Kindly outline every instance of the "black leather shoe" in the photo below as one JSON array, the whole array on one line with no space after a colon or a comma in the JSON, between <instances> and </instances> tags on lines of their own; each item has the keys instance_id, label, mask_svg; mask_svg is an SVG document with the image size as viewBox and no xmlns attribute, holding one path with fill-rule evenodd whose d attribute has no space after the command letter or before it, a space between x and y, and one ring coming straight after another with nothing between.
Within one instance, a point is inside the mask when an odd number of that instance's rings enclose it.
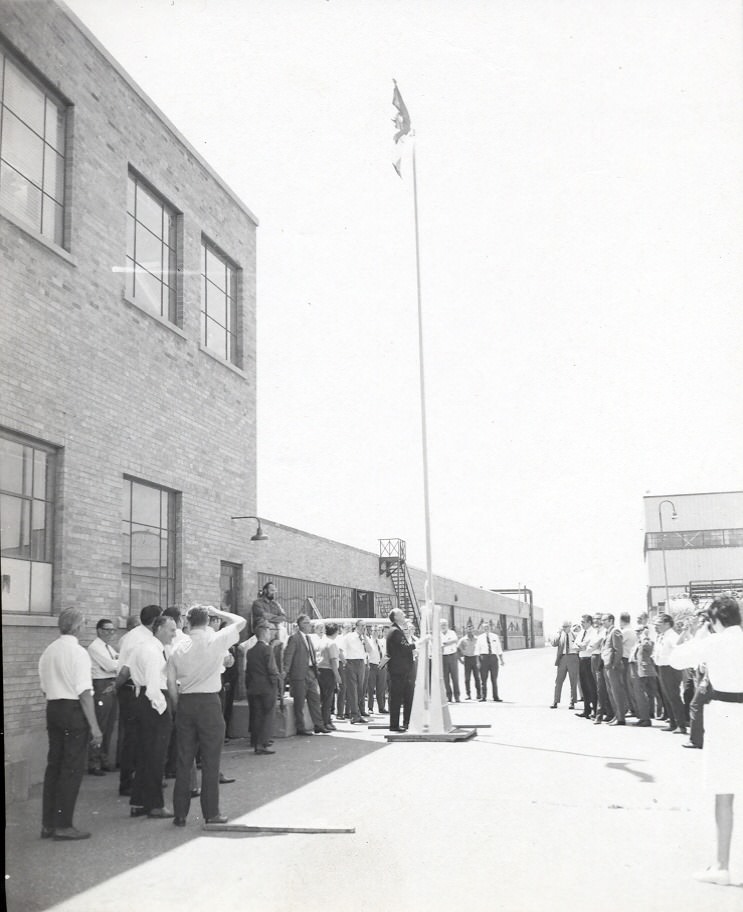
<instances>
[{"instance_id":1,"label":"black leather shoe","mask_svg":"<svg viewBox=\"0 0 743 912\"><path fill-rule=\"evenodd\" d=\"M638 720L633 723L634 726L639 727L651 727L651 723L649 719L647 720Z\"/></svg>"},{"instance_id":2,"label":"black leather shoe","mask_svg":"<svg viewBox=\"0 0 743 912\"><path fill-rule=\"evenodd\" d=\"M496 697L492 699L494 700L492 701L497 702L503 702L501 698L497 697Z\"/></svg>"},{"instance_id":3,"label":"black leather shoe","mask_svg":"<svg viewBox=\"0 0 743 912\"><path fill-rule=\"evenodd\" d=\"M80 831L73 827L57 829L56 828L52 837L56 841L65 841L82 840L90 838L91 834L88 832Z\"/></svg>"},{"instance_id":4,"label":"black leather shoe","mask_svg":"<svg viewBox=\"0 0 743 912\"><path fill-rule=\"evenodd\" d=\"M484 697L479 697L478 700L478 702L486 702L486 698Z\"/></svg>"},{"instance_id":5,"label":"black leather shoe","mask_svg":"<svg viewBox=\"0 0 743 912\"><path fill-rule=\"evenodd\" d=\"M173 825L177 827L186 827L186 817L180 817L176 816L173 820Z\"/></svg>"},{"instance_id":6,"label":"black leather shoe","mask_svg":"<svg viewBox=\"0 0 743 912\"><path fill-rule=\"evenodd\" d=\"M550 707L551 709L555 709L558 708L558 704L556 703L552 703Z\"/></svg>"},{"instance_id":7,"label":"black leather shoe","mask_svg":"<svg viewBox=\"0 0 743 912\"><path fill-rule=\"evenodd\" d=\"M272 755L277 752L273 750L268 748L255 748L255 754L260 755Z\"/></svg>"},{"instance_id":8,"label":"black leather shoe","mask_svg":"<svg viewBox=\"0 0 743 912\"><path fill-rule=\"evenodd\" d=\"M683 748L696 749L701 749L701 746L695 744L689 741L690 742L686 742L681 745ZM42 838L44 838L43 834L43 830L42 833Z\"/></svg>"},{"instance_id":9,"label":"black leather shoe","mask_svg":"<svg viewBox=\"0 0 743 912\"><path fill-rule=\"evenodd\" d=\"M575 709L575 703L573 702L571 702L568 708L571 710Z\"/></svg>"},{"instance_id":10,"label":"black leather shoe","mask_svg":"<svg viewBox=\"0 0 743 912\"><path fill-rule=\"evenodd\" d=\"M205 824L226 824L228 821L228 817L220 814L205 819Z\"/></svg>"},{"instance_id":11,"label":"black leather shoe","mask_svg":"<svg viewBox=\"0 0 743 912\"><path fill-rule=\"evenodd\" d=\"M40 839L48 839L53 837L55 832L54 828L50 827L42 826L40 834Z\"/></svg>"},{"instance_id":12,"label":"black leather shoe","mask_svg":"<svg viewBox=\"0 0 743 912\"><path fill-rule=\"evenodd\" d=\"M144 807L140 806L130 806L130 817L138 817L143 816L147 814L147 812Z\"/></svg>"},{"instance_id":13,"label":"black leather shoe","mask_svg":"<svg viewBox=\"0 0 743 912\"><path fill-rule=\"evenodd\" d=\"M226 777L220 771L219 780L219 784L230 784L235 782L235 778Z\"/></svg>"},{"instance_id":14,"label":"black leather shoe","mask_svg":"<svg viewBox=\"0 0 743 912\"><path fill-rule=\"evenodd\" d=\"M312 731L306 730L297 730L296 734L300 736L311 736L314 734Z\"/></svg>"},{"instance_id":15,"label":"black leather shoe","mask_svg":"<svg viewBox=\"0 0 743 912\"><path fill-rule=\"evenodd\" d=\"M661 731L668 732L673 732L677 731L677 727L675 726L667 725L663 727L662 726Z\"/></svg>"},{"instance_id":16,"label":"black leather shoe","mask_svg":"<svg viewBox=\"0 0 743 912\"><path fill-rule=\"evenodd\" d=\"M622 726L626 725L626 724L625 720L613 719L609 724L613 726Z\"/></svg>"}]
</instances>

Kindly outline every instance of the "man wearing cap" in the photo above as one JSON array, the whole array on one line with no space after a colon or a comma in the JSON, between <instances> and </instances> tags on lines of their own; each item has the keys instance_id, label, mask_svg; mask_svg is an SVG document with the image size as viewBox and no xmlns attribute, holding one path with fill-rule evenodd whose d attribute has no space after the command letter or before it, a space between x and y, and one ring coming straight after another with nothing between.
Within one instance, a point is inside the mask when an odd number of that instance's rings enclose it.
<instances>
[{"instance_id":1,"label":"man wearing cap","mask_svg":"<svg viewBox=\"0 0 743 912\"><path fill-rule=\"evenodd\" d=\"M67 608L62 611L58 619L59 637L50 644L41 655L38 666L41 688L47 699L46 715L49 749L43 787L41 839L52 838L56 840L79 840L89 838L91 833L77 830L72 823L76 801L87 761L88 743L92 736L93 748L100 749L102 737L94 710L90 660L86 651L78 642L79 634L84 625L83 613L74 608Z\"/></svg>"},{"instance_id":2,"label":"man wearing cap","mask_svg":"<svg viewBox=\"0 0 743 912\"><path fill-rule=\"evenodd\" d=\"M247 623L243 617L209 606L191 607L188 616L192 646L187 650L175 651L168 661L167 672L168 690L176 712L177 746L176 780L174 790L174 824L180 827L185 826L191 799L191 772L197 749L201 749L202 774L201 779L201 808L205 823L225 823L228 819L221 814L219 807L219 782L221 753L225 734L225 724L219 696L224 654L230 647L238 642L240 633ZM209 614L227 620L227 625L217 632L207 633Z\"/></svg>"}]
</instances>

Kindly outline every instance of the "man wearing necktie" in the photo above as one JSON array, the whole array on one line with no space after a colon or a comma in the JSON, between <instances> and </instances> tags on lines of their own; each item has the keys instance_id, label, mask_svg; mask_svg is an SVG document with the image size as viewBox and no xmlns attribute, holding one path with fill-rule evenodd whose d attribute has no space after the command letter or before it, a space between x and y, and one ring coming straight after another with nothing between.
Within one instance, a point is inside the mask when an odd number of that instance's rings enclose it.
<instances>
[{"instance_id":1,"label":"man wearing necktie","mask_svg":"<svg viewBox=\"0 0 743 912\"><path fill-rule=\"evenodd\" d=\"M488 678L490 678L493 697L494 702L501 702L498 691L498 677L499 667L504 665L503 651L500 637L492 629L490 622L486 622L476 641L476 653L479 657L481 682L481 689L479 700L483 703L487 698L487 690Z\"/></svg>"},{"instance_id":2,"label":"man wearing necktie","mask_svg":"<svg viewBox=\"0 0 743 912\"><path fill-rule=\"evenodd\" d=\"M325 727L322 717L320 691L317 672L317 659L310 636L311 622L307 614L301 614L297 620L298 630L289 637L283 657L283 675L289 679L294 705L294 713L297 735L312 735L314 731L306 730L304 720L304 707L306 702L309 710L315 733L328 733L332 730Z\"/></svg>"},{"instance_id":3,"label":"man wearing necktie","mask_svg":"<svg viewBox=\"0 0 743 912\"><path fill-rule=\"evenodd\" d=\"M116 630L111 618L103 618L96 623L96 639L86 648L90 657L95 711L97 720L103 736L102 744L99 749L89 748L88 763L88 773L99 777L114 768L109 762L108 755L112 735L118 720L115 680L117 674L118 654L111 644Z\"/></svg>"},{"instance_id":4,"label":"man wearing necktie","mask_svg":"<svg viewBox=\"0 0 743 912\"><path fill-rule=\"evenodd\" d=\"M550 708L557 708L560 701L563 685L566 675L570 680L570 709L574 708L577 697L577 689L579 670L579 664L578 649L571 631L571 621L565 621L562 626L561 632L552 643L557 646L557 652L555 662L557 669L553 703Z\"/></svg>"},{"instance_id":5,"label":"man wearing necktie","mask_svg":"<svg viewBox=\"0 0 743 912\"><path fill-rule=\"evenodd\" d=\"M354 629L343 638L343 650L346 662L347 711L351 716L351 724L368 722L365 704L365 683L367 672L368 654L369 648L365 634L363 621L357 620Z\"/></svg>"}]
</instances>

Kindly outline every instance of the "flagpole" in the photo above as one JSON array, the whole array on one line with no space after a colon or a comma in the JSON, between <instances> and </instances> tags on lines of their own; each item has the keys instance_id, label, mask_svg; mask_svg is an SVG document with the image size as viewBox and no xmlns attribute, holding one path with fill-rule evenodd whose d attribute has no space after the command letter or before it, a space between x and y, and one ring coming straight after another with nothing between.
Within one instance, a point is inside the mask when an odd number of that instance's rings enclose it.
<instances>
[{"instance_id":1,"label":"flagpole","mask_svg":"<svg viewBox=\"0 0 743 912\"><path fill-rule=\"evenodd\" d=\"M417 290L420 394L424 504L426 557L428 594L432 607L435 603L432 564L429 487L425 382L423 322L420 255L416 155L416 144L413 140L412 149L412 162L416 265Z\"/></svg>"}]
</instances>

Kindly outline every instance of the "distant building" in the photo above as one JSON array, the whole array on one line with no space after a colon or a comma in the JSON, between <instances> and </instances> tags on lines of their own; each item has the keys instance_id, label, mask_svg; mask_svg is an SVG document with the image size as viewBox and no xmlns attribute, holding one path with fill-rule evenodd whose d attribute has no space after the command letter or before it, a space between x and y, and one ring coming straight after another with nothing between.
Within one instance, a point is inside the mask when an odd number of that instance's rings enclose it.
<instances>
[{"instance_id":1,"label":"distant building","mask_svg":"<svg viewBox=\"0 0 743 912\"><path fill-rule=\"evenodd\" d=\"M674 597L708 597L718 592L743 589L743 491L644 496L645 527L646 531L644 548L648 582L647 595L648 608L662 609L666 602L666 577L671 604Z\"/></svg>"}]
</instances>

